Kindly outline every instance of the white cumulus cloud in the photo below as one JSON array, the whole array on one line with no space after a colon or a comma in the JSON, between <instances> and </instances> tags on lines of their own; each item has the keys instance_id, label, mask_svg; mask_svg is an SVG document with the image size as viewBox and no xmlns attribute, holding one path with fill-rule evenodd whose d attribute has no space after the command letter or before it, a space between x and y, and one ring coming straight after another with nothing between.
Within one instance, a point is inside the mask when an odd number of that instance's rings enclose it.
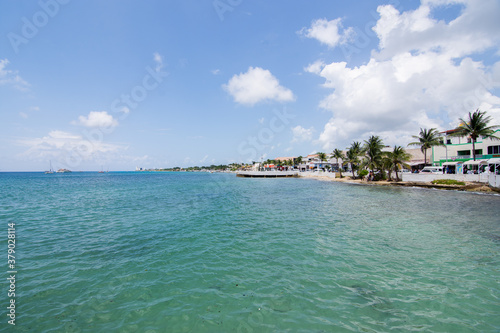
<instances>
[{"instance_id":1,"label":"white cumulus cloud","mask_svg":"<svg viewBox=\"0 0 500 333\"><path fill-rule=\"evenodd\" d=\"M312 127L308 129L299 125L297 126L292 128L292 132L293 136L292 142L298 142L311 141L313 136L314 128Z\"/></svg>"},{"instance_id":2,"label":"white cumulus cloud","mask_svg":"<svg viewBox=\"0 0 500 333\"><path fill-rule=\"evenodd\" d=\"M321 107L331 111L333 115L324 128L319 138L325 149L343 148L351 142L363 140L370 134L380 135L386 144L405 145L413 135L417 135L420 127L425 128L436 127L442 129L449 129L455 126L458 119L470 111L480 108L492 115L496 123L500 123L500 98L494 94L495 89L500 87L500 82L497 78L500 65L488 66L476 56L487 50L500 50L500 21L493 19L492 12L500 13L500 2L493 0L476 1L426 0L415 10L401 13L391 5L378 7L380 17L374 28L379 40L379 50L372 50L372 56L366 64L358 66L350 66L345 62L333 62L328 64L318 61L306 67L305 71L318 75L325 80L323 86L332 90L320 103ZM433 19L432 10L439 6L451 3L462 4L464 8L457 18L447 23Z\"/></svg>"},{"instance_id":3,"label":"white cumulus cloud","mask_svg":"<svg viewBox=\"0 0 500 333\"><path fill-rule=\"evenodd\" d=\"M308 28L302 28L298 33L308 38L312 38L318 40L320 43L328 45L330 47L334 47L340 44L346 43L352 36L354 32L352 28L348 28L342 31L342 20L339 18L329 21L325 19L318 19L312 22L311 26Z\"/></svg>"},{"instance_id":4,"label":"white cumulus cloud","mask_svg":"<svg viewBox=\"0 0 500 333\"><path fill-rule=\"evenodd\" d=\"M234 99L238 103L250 106L262 101L272 101L285 102L294 101L295 98L291 90L280 85L278 79L272 75L270 71L257 67L250 67L246 73L242 73L238 75L234 75L223 87Z\"/></svg>"},{"instance_id":5,"label":"white cumulus cloud","mask_svg":"<svg viewBox=\"0 0 500 333\"><path fill-rule=\"evenodd\" d=\"M40 138L20 139L18 143L29 148L23 155L33 158L39 158L54 157L63 160L71 158L75 160L88 160L96 157L123 149L121 146L104 142L99 140L88 140L81 135L63 131L55 130L48 133L49 134Z\"/></svg>"},{"instance_id":6,"label":"white cumulus cloud","mask_svg":"<svg viewBox=\"0 0 500 333\"><path fill-rule=\"evenodd\" d=\"M82 125L86 127L101 128L110 128L114 127L118 125L118 121L115 119L105 111L92 111L86 116L79 116L78 120L78 124Z\"/></svg>"},{"instance_id":7,"label":"white cumulus cloud","mask_svg":"<svg viewBox=\"0 0 500 333\"><path fill-rule=\"evenodd\" d=\"M391 5L380 6L377 10L381 17L373 29L379 38L380 57L388 58L402 52L408 52L418 50L419 52L436 51L454 58L458 58L480 52L492 47L499 51L500 31L500 21L498 17L500 10L500 3L496 0L475 0L453 1L424 1L418 9L401 13ZM432 18L432 10L442 5L458 4L464 6L462 13L457 18L450 22L438 21Z\"/></svg>"},{"instance_id":8,"label":"white cumulus cloud","mask_svg":"<svg viewBox=\"0 0 500 333\"><path fill-rule=\"evenodd\" d=\"M6 68L9 64L8 59L0 59L0 85L8 85L13 87L19 90L24 91L28 90L29 85L18 73L18 71L12 70Z\"/></svg>"}]
</instances>

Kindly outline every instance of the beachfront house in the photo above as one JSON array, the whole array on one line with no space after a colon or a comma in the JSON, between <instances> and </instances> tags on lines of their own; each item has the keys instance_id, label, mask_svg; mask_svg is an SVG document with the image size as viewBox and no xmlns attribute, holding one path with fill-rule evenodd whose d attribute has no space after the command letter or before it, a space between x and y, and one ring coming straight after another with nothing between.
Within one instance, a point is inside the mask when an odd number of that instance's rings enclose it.
<instances>
[{"instance_id":1,"label":"beachfront house","mask_svg":"<svg viewBox=\"0 0 500 333\"><path fill-rule=\"evenodd\" d=\"M326 171L334 169L337 165L337 160L330 155L332 154L326 154L326 161L321 161L318 154L310 154L302 159L302 164L299 165L299 171Z\"/></svg>"},{"instance_id":2,"label":"beachfront house","mask_svg":"<svg viewBox=\"0 0 500 333\"><path fill-rule=\"evenodd\" d=\"M499 172L497 166L500 162L500 140L489 138L479 137L475 144L475 149L476 159L474 162L472 151L473 147L471 139L467 137L456 137L452 135L455 130L449 130L440 133L443 139L444 146L433 146L431 156L432 164L436 166L445 166L445 173L456 174L462 174L471 173L476 174L486 172ZM495 136L500 137L500 130L496 130Z\"/></svg>"},{"instance_id":3,"label":"beachfront house","mask_svg":"<svg viewBox=\"0 0 500 333\"><path fill-rule=\"evenodd\" d=\"M318 156L318 154L310 154L302 158L302 162L299 166L299 170L302 171L310 171L314 169L314 163L318 161L319 161Z\"/></svg>"}]
</instances>

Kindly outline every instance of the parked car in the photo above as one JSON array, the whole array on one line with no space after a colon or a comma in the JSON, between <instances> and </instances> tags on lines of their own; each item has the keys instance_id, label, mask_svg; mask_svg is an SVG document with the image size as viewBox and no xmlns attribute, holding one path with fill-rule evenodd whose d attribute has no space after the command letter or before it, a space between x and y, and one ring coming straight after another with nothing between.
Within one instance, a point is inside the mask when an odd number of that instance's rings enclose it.
<instances>
[{"instance_id":1,"label":"parked car","mask_svg":"<svg viewBox=\"0 0 500 333\"><path fill-rule=\"evenodd\" d=\"M428 167L424 167L420 172L420 173L427 174L443 174L443 167L441 166L426 166Z\"/></svg>"}]
</instances>

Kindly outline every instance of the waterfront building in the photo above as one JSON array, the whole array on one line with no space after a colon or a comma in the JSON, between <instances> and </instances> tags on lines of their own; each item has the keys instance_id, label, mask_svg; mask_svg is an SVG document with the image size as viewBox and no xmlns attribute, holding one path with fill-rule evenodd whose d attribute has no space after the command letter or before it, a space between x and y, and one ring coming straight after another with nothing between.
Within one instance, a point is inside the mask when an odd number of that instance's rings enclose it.
<instances>
[{"instance_id":1,"label":"waterfront building","mask_svg":"<svg viewBox=\"0 0 500 333\"><path fill-rule=\"evenodd\" d=\"M337 160L333 158L331 154L326 154L326 160L321 161L318 154L310 154L302 159L302 164L299 165L299 171L325 171L338 169ZM341 164L341 158L338 163Z\"/></svg>"},{"instance_id":2,"label":"waterfront building","mask_svg":"<svg viewBox=\"0 0 500 333\"><path fill-rule=\"evenodd\" d=\"M427 155L427 159L425 162L425 156L423 152L422 152L420 148L414 148L408 149L408 148L404 150L411 156L411 157L407 164L411 167L411 172L417 172L425 167L425 165L430 165L431 163L431 154L429 149Z\"/></svg>"},{"instance_id":3,"label":"waterfront building","mask_svg":"<svg viewBox=\"0 0 500 333\"><path fill-rule=\"evenodd\" d=\"M440 133L442 134L444 146L433 146L431 157L433 166L445 166L449 173L465 173L469 172L476 173L480 173L485 171L490 172L496 171L495 165L500 162L500 140L492 138L479 137L475 143L475 154L476 160L473 159L473 146L471 138L465 137L457 137L453 136L454 130L449 130ZM495 136L500 137L500 130L496 130Z\"/></svg>"},{"instance_id":4,"label":"waterfront building","mask_svg":"<svg viewBox=\"0 0 500 333\"><path fill-rule=\"evenodd\" d=\"M296 158L297 157L278 157L274 159L275 161L280 162L284 162L291 161L293 162Z\"/></svg>"}]
</instances>

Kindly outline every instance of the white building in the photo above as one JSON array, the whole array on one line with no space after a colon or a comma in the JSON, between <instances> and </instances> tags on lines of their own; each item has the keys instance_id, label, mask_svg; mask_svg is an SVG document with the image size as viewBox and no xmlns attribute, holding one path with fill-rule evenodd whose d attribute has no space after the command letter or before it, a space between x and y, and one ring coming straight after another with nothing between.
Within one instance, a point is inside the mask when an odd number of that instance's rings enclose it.
<instances>
[{"instance_id":1,"label":"white building","mask_svg":"<svg viewBox=\"0 0 500 333\"><path fill-rule=\"evenodd\" d=\"M327 171L334 170L338 168L337 163L335 158L333 158L331 154L326 154L326 161L321 161L319 158L319 154L310 154L303 158L302 157L302 162L299 166L299 171ZM343 160L339 159L339 164L341 164Z\"/></svg>"},{"instance_id":2,"label":"white building","mask_svg":"<svg viewBox=\"0 0 500 333\"><path fill-rule=\"evenodd\" d=\"M468 173L466 172L480 173L488 169L487 171L496 171L494 166L500 159L500 140L489 138L479 137L475 144L476 161L473 160L473 147L471 139L466 137L455 137L450 135L455 131L453 130L441 132L443 138L444 146L436 146L432 147L432 155L431 160L433 165L445 166L452 173ZM500 137L500 130L496 130L495 136Z\"/></svg>"}]
</instances>

